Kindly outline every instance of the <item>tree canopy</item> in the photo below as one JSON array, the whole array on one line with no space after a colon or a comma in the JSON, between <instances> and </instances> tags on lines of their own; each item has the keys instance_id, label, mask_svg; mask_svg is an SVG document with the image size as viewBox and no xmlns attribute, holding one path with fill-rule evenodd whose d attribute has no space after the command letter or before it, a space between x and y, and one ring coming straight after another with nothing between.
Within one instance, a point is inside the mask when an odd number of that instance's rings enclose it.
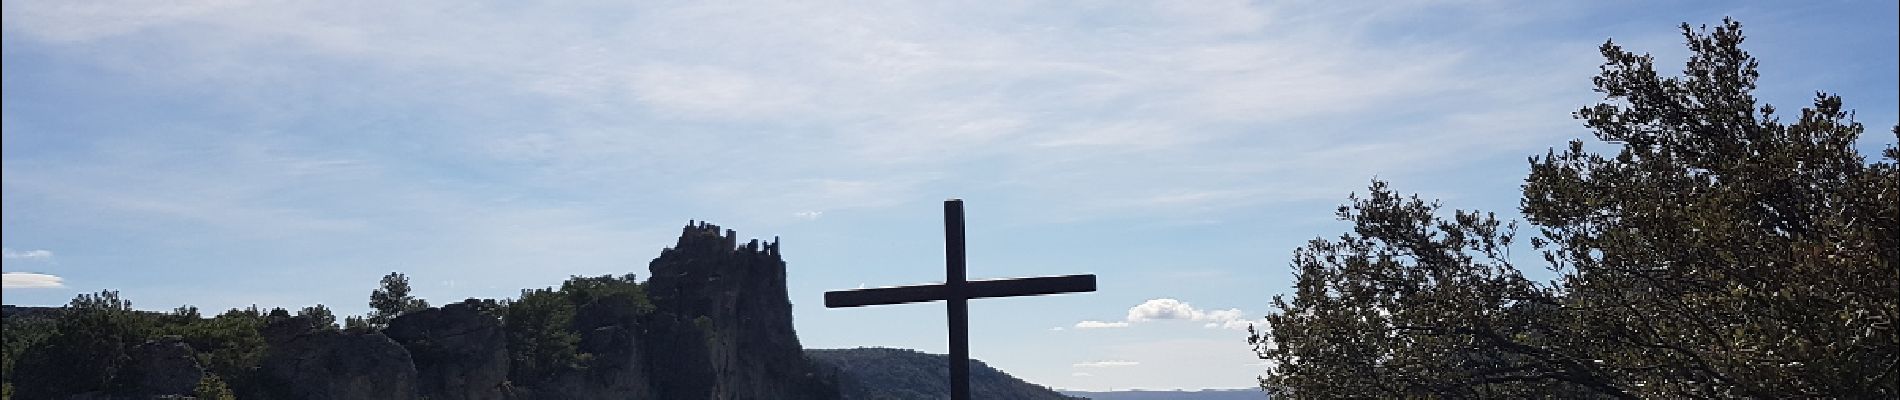
<instances>
[{"instance_id":1,"label":"tree canopy","mask_svg":"<svg viewBox=\"0 0 1900 400\"><path fill-rule=\"evenodd\" d=\"M25 399L59 398L86 393L130 396L138 378L132 364L137 346L162 337L175 337L191 347L206 373L195 389L199 398L272 398L274 387L262 377L260 366L270 345L266 338L271 324L291 319L291 311L279 307L266 311L255 306L230 310L207 319L194 306L181 306L168 313L139 311L112 290L80 295L58 311L26 317L8 317L4 321L5 350L0 357L0 399L11 399L16 392ZM581 345L582 333L613 325L638 328L654 308L635 274L571 277L558 288L524 290L518 299L469 299L482 313L500 321L504 329L512 384L541 384L559 373L592 368L602 360ZM371 296L371 317L347 317L352 329L377 329L399 314L427 308L427 302L409 294L408 278L398 272L383 277ZM337 330L335 313L321 304L300 308L295 315L308 321L294 329Z\"/></svg>"},{"instance_id":2,"label":"tree canopy","mask_svg":"<svg viewBox=\"0 0 1900 400\"><path fill-rule=\"evenodd\" d=\"M429 308L429 304L426 300L410 295L411 287L406 276L396 272L391 272L380 280L379 287L371 292L369 304L373 310L366 320L370 326L379 328L385 326L397 316L405 312Z\"/></svg>"},{"instance_id":3,"label":"tree canopy","mask_svg":"<svg viewBox=\"0 0 1900 400\"><path fill-rule=\"evenodd\" d=\"M1900 397L1899 344L1893 324L1900 312L1900 149L1890 147L1872 164L1853 148L1864 128L1836 95L1820 93L1790 121L1754 98L1759 62L1744 50L1740 23L1728 19L1712 29L1680 26L1692 54L1678 78L1658 74L1651 56L1634 54L1609 41L1600 48L1605 61L1593 84L1606 99L1573 114L1614 152L1591 152L1580 139L1530 159L1520 210L1535 232L1528 241L1558 278L1548 282L1524 278L1510 256L1517 226L1478 210L1443 213L1438 203L1399 194L1382 181L1337 212L1354 230L1335 239L1316 239L1294 253L1295 289L1290 298L1276 295L1267 328L1250 339L1270 367L1260 384L1277 397Z\"/></svg>"}]
</instances>

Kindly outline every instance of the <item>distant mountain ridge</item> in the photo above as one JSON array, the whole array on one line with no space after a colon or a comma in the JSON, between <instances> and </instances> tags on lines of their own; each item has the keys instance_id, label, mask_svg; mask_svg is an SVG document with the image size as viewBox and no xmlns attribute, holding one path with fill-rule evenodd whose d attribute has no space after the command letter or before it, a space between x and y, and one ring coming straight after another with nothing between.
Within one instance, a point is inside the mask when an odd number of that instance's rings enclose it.
<instances>
[{"instance_id":1,"label":"distant mountain ridge","mask_svg":"<svg viewBox=\"0 0 1900 400\"><path fill-rule=\"evenodd\" d=\"M925 353L915 350L891 348L856 348L852 349L807 349L806 355L837 382L842 400L929 399L943 399L949 397L948 361L945 355ZM971 398L991 400L1068 400L1077 399L1046 387L1030 383L993 368L978 360L971 360Z\"/></svg>"}]
</instances>

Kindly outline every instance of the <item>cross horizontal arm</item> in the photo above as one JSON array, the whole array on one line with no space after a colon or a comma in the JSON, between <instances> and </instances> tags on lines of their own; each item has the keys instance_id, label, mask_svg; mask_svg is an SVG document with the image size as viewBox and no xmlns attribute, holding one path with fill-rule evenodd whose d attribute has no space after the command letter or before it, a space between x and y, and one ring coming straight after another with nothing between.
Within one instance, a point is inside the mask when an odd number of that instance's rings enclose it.
<instances>
[{"instance_id":1,"label":"cross horizontal arm","mask_svg":"<svg viewBox=\"0 0 1900 400\"><path fill-rule=\"evenodd\" d=\"M964 285L963 299L1007 297L1082 292L1092 292L1096 290L1096 276L1091 274L969 281ZM825 304L827 308L838 308L948 300L953 294L945 284L931 284L825 292Z\"/></svg>"}]
</instances>

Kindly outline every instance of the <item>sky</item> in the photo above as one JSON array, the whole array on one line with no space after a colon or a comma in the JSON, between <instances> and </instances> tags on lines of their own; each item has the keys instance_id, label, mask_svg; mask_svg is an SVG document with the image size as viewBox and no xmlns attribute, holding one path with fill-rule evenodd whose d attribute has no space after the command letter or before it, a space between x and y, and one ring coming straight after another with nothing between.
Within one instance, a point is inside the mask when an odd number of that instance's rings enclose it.
<instances>
[{"instance_id":1,"label":"sky","mask_svg":"<svg viewBox=\"0 0 1900 400\"><path fill-rule=\"evenodd\" d=\"M1589 134L1569 113L1603 98L1590 87L1605 39L1655 56L1661 70L1678 71L1686 53L1676 26L1739 19L1762 72L1758 97L1787 111L1810 103L1816 90L1840 94L1869 130L1859 144L1865 155L1893 143L1900 39L1895 1L1729 2L1309 1L1212 1L1097 2L562 2L557 6L504 2L4 1L1 228L7 305L59 305L79 294L115 289L141 309L329 306L344 314L362 314L379 276L397 270L410 276L416 294L437 303L511 296L577 275L637 273L692 220L712 221L748 237L781 238L797 332L808 348L895 347L945 353L944 312L938 303L824 310L823 291L942 281L942 199L966 199L971 279L1088 273L1100 276L1097 293L971 301L971 355L1035 384L1082 390L1250 387L1265 366L1251 353L1245 328L1270 311L1271 297L1291 289L1291 252L1312 238L1336 236L1349 228L1331 212L1376 177L1454 208L1492 210L1513 218L1527 157ZM1528 247L1517 249L1525 270L1541 270Z\"/></svg>"}]
</instances>

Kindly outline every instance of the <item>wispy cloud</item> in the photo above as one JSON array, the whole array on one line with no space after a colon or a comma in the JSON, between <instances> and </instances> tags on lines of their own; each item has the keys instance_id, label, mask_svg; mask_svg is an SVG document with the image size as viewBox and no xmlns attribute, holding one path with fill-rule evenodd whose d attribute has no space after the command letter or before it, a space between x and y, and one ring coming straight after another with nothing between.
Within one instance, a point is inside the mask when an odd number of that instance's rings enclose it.
<instances>
[{"instance_id":1,"label":"wispy cloud","mask_svg":"<svg viewBox=\"0 0 1900 400\"><path fill-rule=\"evenodd\" d=\"M0 280L0 287L10 289L65 288L62 277L48 274L20 272L6 272L1 274L4 278Z\"/></svg>"},{"instance_id":2,"label":"wispy cloud","mask_svg":"<svg viewBox=\"0 0 1900 400\"><path fill-rule=\"evenodd\" d=\"M1073 364L1074 367L1099 368L1124 367L1139 365L1140 363L1135 361L1113 360L1108 360L1106 361L1102 361L1086 362Z\"/></svg>"},{"instance_id":3,"label":"wispy cloud","mask_svg":"<svg viewBox=\"0 0 1900 400\"><path fill-rule=\"evenodd\" d=\"M9 248L0 248L0 257L9 260L28 260L39 261L50 260L55 255L51 251L42 249L19 251Z\"/></svg>"},{"instance_id":4,"label":"wispy cloud","mask_svg":"<svg viewBox=\"0 0 1900 400\"><path fill-rule=\"evenodd\" d=\"M1075 328L1082 329L1116 328L1120 328L1129 326L1128 322L1107 322L1091 320L1079 321L1074 326Z\"/></svg>"},{"instance_id":5,"label":"wispy cloud","mask_svg":"<svg viewBox=\"0 0 1900 400\"><path fill-rule=\"evenodd\" d=\"M1381 43L1362 33L1429 5L1407 3L1349 7L1219 2L1140 4L1091 8L1090 18L1074 17L1071 3L1034 2L983 10L949 9L930 3L676 4L650 6L612 24L585 25L601 10L548 8L526 13L508 7L414 4L370 14L339 12L340 7L211 2L157 5L137 2L85 6L30 2L7 2L7 31L72 48L99 49L153 39L170 45L159 50L191 55L156 64L87 50L103 68L162 81L203 83L234 99L266 99L287 88L322 94L320 70L300 66L321 62L362 69L365 80L403 83L367 86L349 97L385 99L387 109L425 101L454 115L477 115L459 135L422 135L413 139L470 161L527 161L513 175L575 185L621 181L631 176L688 175L686 199L719 198L732 210L766 209L776 216L818 209L886 206L932 194L930 187L974 180L1039 198L1076 204L1051 218L1092 218L1126 212L1209 214L1260 203L1339 195L1392 162L1340 165L1339 158L1300 156L1344 145L1414 137L1414 133L1353 127L1353 134L1313 135L1306 121L1340 115L1375 124L1386 106L1453 107L1430 99L1500 100L1486 87L1509 86L1512 97L1548 95L1537 86L1481 84L1518 77L1470 68L1472 48L1449 42ZM1507 148L1471 148L1462 137L1496 138L1454 112L1416 125L1440 134L1407 145L1406 169L1463 163L1475 151L1513 151ZM245 101L272 120L302 120L302 104ZM944 177L932 171L982 160L981 174ZM737 158L773 169L746 172L730 163ZM557 113L494 113L499 110L575 110ZM1265 177L1311 177L1282 183ZM443 100L441 92L470 93ZM308 218L288 212L277 219Z\"/></svg>"}]
</instances>

